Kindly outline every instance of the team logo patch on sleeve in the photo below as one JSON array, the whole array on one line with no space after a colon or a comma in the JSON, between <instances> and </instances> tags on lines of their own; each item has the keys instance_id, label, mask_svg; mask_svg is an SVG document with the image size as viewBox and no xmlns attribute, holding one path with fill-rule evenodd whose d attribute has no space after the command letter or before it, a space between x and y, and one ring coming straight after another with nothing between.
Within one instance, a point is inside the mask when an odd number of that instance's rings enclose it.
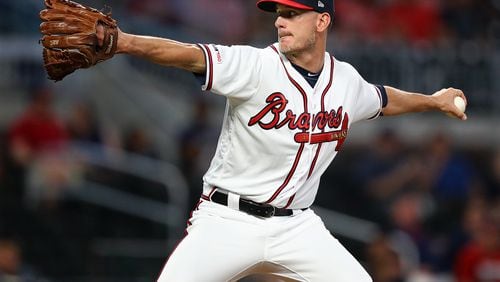
<instances>
[{"instance_id":1,"label":"team logo patch on sleeve","mask_svg":"<svg viewBox=\"0 0 500 282\"><path fill-rule=\"evenodd\" d=\"M214 48L216 55L216 60L218 64L221 64L223 60L222 61L222 56L218 48L216 47L214 47Z\"/></svg>"}]
</instances>

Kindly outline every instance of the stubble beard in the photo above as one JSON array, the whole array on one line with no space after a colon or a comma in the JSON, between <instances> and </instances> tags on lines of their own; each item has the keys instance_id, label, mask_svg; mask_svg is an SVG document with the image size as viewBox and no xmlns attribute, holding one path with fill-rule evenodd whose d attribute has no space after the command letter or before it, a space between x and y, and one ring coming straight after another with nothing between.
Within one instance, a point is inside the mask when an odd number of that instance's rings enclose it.
<instances>
[{"instance_id":1,"label":"stubble beard","mask_svg":"<svg viewBox=\"0 0 500 282\"><path fill-rule=\"evenodd\" d=\"M279 44L279 49L281 53L287 56L292 56L296 55L301 52L311 49L315 46L316 42L316 35L313 31L309 37L305 41L301 43L297 43L293 42L290 44L286 45L282 44L280 40L278 40Z\"/></svg>"}]
</instances>

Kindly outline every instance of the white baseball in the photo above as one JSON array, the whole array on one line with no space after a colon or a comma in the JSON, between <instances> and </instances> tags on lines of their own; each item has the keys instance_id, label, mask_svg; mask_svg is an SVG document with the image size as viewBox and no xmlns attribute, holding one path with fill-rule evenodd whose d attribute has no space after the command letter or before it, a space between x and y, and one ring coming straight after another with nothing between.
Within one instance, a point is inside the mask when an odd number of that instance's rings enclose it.
<instances>
[{"instance_id":1,"label":"white baseball","mask_svg":"<svg viewBox=\"0 0 500 282\"><path fill-rule=\"evenodd\" d=\"M458 96L457 95L454 99L454 104L461 112L465 112L466 106L465 100L462 98Z\"/></svg>"}]
</instances>

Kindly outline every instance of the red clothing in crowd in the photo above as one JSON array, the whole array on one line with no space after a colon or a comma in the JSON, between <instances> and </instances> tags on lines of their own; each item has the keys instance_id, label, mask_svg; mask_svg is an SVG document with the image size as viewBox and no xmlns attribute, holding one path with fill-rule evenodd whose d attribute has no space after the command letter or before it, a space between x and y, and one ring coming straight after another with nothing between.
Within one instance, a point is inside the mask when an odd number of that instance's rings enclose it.
<instances>
[{"instance_id":1,"label":"red clothing in crowd","mask_svg":"<svg viewBox=\"0 0 500 282\"><path fill-rule=\"evenodd\" d=\"M385 21L384 26L385 31L390 33L393 36L398 36L413 43L417 43L423 41L434 41L438 35L441 29L442 23L439 10L436 6L426 1L401 0L395 2L383 9L382 14Z\"/></svg>"},{"instance_id":2,"label":"red clothing in crowd","mask_svg":"<svg viewBox=\"0 0 500 282\"><path fill-rule=\"evenodd\" d=\"M43 150L60 146L67 142L68 135L62 123L53 115L49 114L39 115L36 112L28 111L19 118L19 119L15 121L9 133L9 139L11 144L15 142L21 142L28 146L33 152L37 153Z\"/></svg>"},{"instance_id":3,"label":"red clothing in crowd","mask_svg":"<svg viewBox=\"0 0 500 282\"><path fill-rule=\"evenodd\" d=\"M473 282L477 281L500 282L500 249L492 250L486 250L475 243L471 243L462 249L457 258L457 261L455 265L455 275L458 282Z\"/></svg>"}]
</instances>

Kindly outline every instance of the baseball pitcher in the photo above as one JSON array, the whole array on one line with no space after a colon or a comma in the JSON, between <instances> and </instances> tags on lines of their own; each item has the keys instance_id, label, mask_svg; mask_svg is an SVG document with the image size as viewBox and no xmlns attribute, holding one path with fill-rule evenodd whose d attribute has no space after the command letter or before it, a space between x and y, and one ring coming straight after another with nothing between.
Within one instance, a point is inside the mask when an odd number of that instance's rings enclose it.
<instances>
[{"instance_id":1,"label":"baseball pitcher","mask_svg":"<svg viewBox=\"0 0 500 282\"><path fill-rule=\"evenodd\" d=\"M89 67L118 53L133 55L166 66L180 68L192 73L201 81L202 89L227 98L225 116L215 155L203 179L203 191L200 199L190 216L184 237L169 257L157 281L209 282L234 281L253 273L265 273L285 281L342 282L372 281L370 276L353 256L328 231L321 220L310 207L313 203L320 183L321 176L341 149L352 125L360 121L413 112L440 111L466 121L466 114L453 104L455 97L466 98L461 90L451 88L443 89L430 95L406 92L392 87L372 84L364 80L352 65L338 60L326 51L327 38L334 14L333 0L257 0L257 8L276 14L275 27L278 41L262 49L246 46L226 46L214 44L187 44L168 39L129 34L120 30L111 16L66 0L46 0L47 9L41 12L44 53L49 78L59 80L76 69ZM65 12L81 20L68 21ZM85 22L85 28L78 28L78 21Z\"/></svg>"}]
</instances>

